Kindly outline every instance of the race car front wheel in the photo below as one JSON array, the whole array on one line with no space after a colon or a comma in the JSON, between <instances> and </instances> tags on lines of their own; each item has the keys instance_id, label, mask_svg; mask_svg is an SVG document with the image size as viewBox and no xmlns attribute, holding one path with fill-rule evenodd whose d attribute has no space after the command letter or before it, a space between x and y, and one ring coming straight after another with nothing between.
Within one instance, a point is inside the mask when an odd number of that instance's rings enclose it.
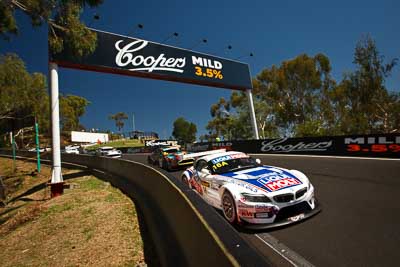
<instances>
[{"instance_id":1,"label":"race car front wheel","mask_svg":"<svg viewBox=\"0 0 400 267\"><path fill-rule=\"evenodd\" d=\"M183 183L190 188L191 188L191 183L190 185L189 180L186 175L183 175L182 178L181 177Z\"/></svg>"},{"instance_id":2,"label":"race car front wheel","mask_svg":"<svg viewBox=\"0 0 400 267\"><path fill-rule=\"evenodd\" d=\"M226 190L223 194L222 199L222 203L223 213L226 219L231 223L235 223L237 219L236 213L236 209L234 200L231 194L227 191Z\"/></svg>"}]
</instances>

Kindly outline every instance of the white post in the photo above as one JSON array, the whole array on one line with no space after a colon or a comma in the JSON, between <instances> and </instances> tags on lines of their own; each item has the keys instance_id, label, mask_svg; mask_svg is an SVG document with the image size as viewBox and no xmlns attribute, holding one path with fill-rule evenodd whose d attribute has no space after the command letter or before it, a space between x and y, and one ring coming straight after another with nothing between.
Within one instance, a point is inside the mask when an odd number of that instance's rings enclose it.
<instances>
[{"instance_id":1,"label":"white post","mask_svg":"<svg viewBox=\"0 0 400 267\"><path fill-rule=\"evenodd\" d=\"M251 89L247 89L246 92L246 93L248 100L250 113L252 128L253 128L253 132L254 138L258 140L259 138L258 129L256 120L254 107L252 95Z\"/></svg>"},{"instance_id":2,"label":"white post","mask_svg":"<svg viewBox=\"0 0 400 267\"><path fill-rule=\"evenodd\" d=\"M132 113L132 117L133 131L135 131L136 130L135 125L135 120L134 113Z\"/></svg>"},{"instance_id":3,"label":"white post","mask_svg":"<svg viewBox=\"0 0 400 267\"><path fill-rule=\"evenodd\" d=\"M59 113L59 93L58 72L58 68L57 64L53 63L49 63L50 83L51 104L52 140L52 152L53 158L52 175L51 182L52 184L64 182L63 181L61 170L61 164L60 141L60 136Z\"/></svg>"}]
</instances>

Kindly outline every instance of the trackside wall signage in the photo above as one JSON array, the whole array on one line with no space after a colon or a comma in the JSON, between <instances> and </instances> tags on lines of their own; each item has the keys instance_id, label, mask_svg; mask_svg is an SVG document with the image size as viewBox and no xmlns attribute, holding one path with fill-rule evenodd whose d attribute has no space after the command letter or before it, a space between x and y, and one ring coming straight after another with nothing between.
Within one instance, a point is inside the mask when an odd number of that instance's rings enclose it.
<instances>
[{"instance_id":1,"label":"trackside wall signage","mask_svg":"<svg viewBox=\"0 0 400 267\"><path fill-rule=\"evenodd\" d=\"M57 54L50 53L49 57L50 61L58 64L59 66L73 68L119 74L165 80L232 89L241 90L252 89L251 79L248 65L240 62L225 59L174 47L134 38L93 30L97 35L97 46L95 52L84 58L76 59L67 51Z\"/></svg>"},{"instance_id":2,"label":"trackside wall signage","mask_svg":"<svg viewBox=\"0 0 400 267\"><path fill-rule=\"evenodd\" d=\"M145 146L147 147L151 147L168 146L176 146L178 145L178 141L174 140L149 140L145 141Z\"/></svg>"},{"instance_id":3,"label":"trackside wall signage","mask_svg":"<svg viewBox=\"0 0 400 267\"><path fill-rule=\"evenodd\" d=\"M400 158L400 134L383 134L381 135L365 135L343 136L321 137L295 138L287 138L258 140L214 142L206 143L198 143L193 145L191 149L194 151L201 151L211 149L219 149L224 148L228 150L236 150L248 153L259 153L290 154L321 155L353 156L380 157Z\"/></svg>"}]
</instances>

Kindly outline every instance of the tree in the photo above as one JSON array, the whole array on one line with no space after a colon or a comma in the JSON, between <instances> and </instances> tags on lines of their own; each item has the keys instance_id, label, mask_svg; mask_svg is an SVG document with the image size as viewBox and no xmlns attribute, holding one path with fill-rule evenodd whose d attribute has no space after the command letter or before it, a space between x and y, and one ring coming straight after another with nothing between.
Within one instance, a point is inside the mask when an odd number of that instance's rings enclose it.
<instances>
[{"instance_id":1,"label":"tree","mask_svg":"<svg viewBox=\"0 0 400 267\"><path fill-rule=\"evenodd\" d=\"M187 121L182 117L179 117L174 121L173 126L173 132L172 134L175 139L184 144L194 142L196 139L197 128L195 124Z\"/></svg>"},{"instance_id":2,"label":"tree","mask_svg":"<svg viewBox=\"0 0 400 267\"><path fill-rule=\"evenodd\" d=\"M81 130L85 128L81 124L80 126L79 119L86 113L86 108L90 103L88 100L82 97L73 95L68 95L66 96L60 96L60 121L63 131Z\"/></svg>"},{"instance_id":3,"label":"tree","mask_svg":"<svg viewBox=\"0 0 400 267\"><path fill-rule=\"evenodd\" d=\"M270 69L265 69L257 76L255 85L257 94L261 100L266 101L274 118L274 122L279 128L280 135L287 136L322 135L326 134L330 126L327 117L332 117L330 113L332 104L328 97L335 83L330 76L331 69L329 60L325 55L321 54L311 57L305 54L303 54L289 61L285 61L278 67L274 66Z\"/></svg>"},{"instance_id":4,"label":"tree","mask_svg":"<svg viewBox=\"0 0 400 267\"><path fill-rule=\"evenodd\" d=\"M334 95L341 120L340 125L341 131L345 133L360 134L378 133L399 131L398 116L395 112L399 109L399 95L394 93L389 93L385 86L385 79L390 76L392 70L397 63L397 59L393 59L388 63L384 63L384 56L380 55L375 42L370 36L366 36L357 43L355 50L353 63L356 64L356 70L346 74L339 86L335 90Z\"/></svg>"},{"instance_id":5,"label":"tree","mask_svg":"<svg viewBox=\"0 0 400 267\"><path fill-rule=\"evenodd\" d=\"M213 119L207 123L206 129L210 131L210 134L212 138L223 136L230 138L232 125L233 121L231 117L230 110L230 102L225 100L224 98L220 98L219 101L211 106L210 111L211 116Z\"/></svg>"},{"instance_id":6,"label":"tree","mask_svg":"<svg viewBox=\"0 0 400 267\"><path fill-rule=\"evenodd\" d=\"M313 57L303 54L291 60L283 62L279 67L273 66L269 69L265 69L253 79L253 100L257 125L261 138L268 138L282 136L324 135L332 131L334 120L331 94L336 82L330 76L331 69L329 60L324 54L318 54ZM252 138L252 134L247 96L242 92L233 92L228 105L234 110L231 110L229 120L222 120L214 110L221 109L221 101L211 107L211 114L213 118L206 128L217 134L228 129L234 139L247 139Z\"/></svg>"},{"instance_id":7,"label":"tree","mask_svg":"<svg viewBox=\"0 0 400 267\"><path fill-rule=\"evenodd\" d=\"M33 122L35 117L39 125L41 134L48 135L50 123L49 98L47 90L47 85L45 76L40 73L36 73L30 74L26 69L24 62L16 54L8 54L6 55L0 55L0 133L10 131L10 125L14 120L18 121L28 119L31 124L24 129L31 128L31 132L33 132ZM79 118L85 114L86 107L90 102L81 97L72 95L60 96L60 116L62 129L65 131L74 130L79 130L83 128L79 123ZM20 143L24 143L23 136L33 139L31 137L25 136L22 131Z\"/></svg>"},{"instance_id":8,"label":"tree","mask_svg":"<svg viewBox=\"0 0 400 267\"><path fill-rule=\"evenodd\" d=\"M0 56L0 126L9 124L9 120L26 118L27 117L36 117L41 127L41 132L46 132L49 127L49 105L48 96L46 88L46 79L44 75L39 73L30 74L26 69L24 62L15 54L8 54Z\"/></svg>"},{"instance_id":9,"label":"tree","mask_svg":"<svg viewBox=\"0 0 400 267\"><path fill-rule=\"evenodd\" d=\"M114 120L115 120L116 126L118 129L118 131L122 131L121 130L124 126L124 120L126 120L128 119L128 115L126 113L122 112L118 112L118 113L109 116L109 119Z\"/></svg>"},{"instance_id":10,"label":"tree","mask_svg":"<svg viewBox=\"0 0 400 267\"><path fill-rule=\"evenodd\" d=\"M263 100L260 94L257 86L254 86L253 94L253 103L255 111L257 126L260 134L260 138L269 138L277 136L277 127L274 121L274 117L272 114L272 106L268 105L267 101ZM236 109L237 113L235 125L235 138L246 139L250 139L253 137L252 132L252 127L250 123L250 113L247 96L242 92L232 92L230 101L232 106ZM257 80L253 79L253 85L257 84Z\"/></svg>"},{"instance_id":11,"label":"tree","mask_svg":"<svg viewBox=\"0 0 400 267\"><path fill-rule=\"evenodd\" d=\"M92 53L95 48L97 37L95 33L90 31L83 22L80 21L80 15L84 6L95 7L101 4L103 0L43 0L4 0L0 2L0 35L6 40L10 40L11 36L18 34L18 27L15 15L17 9L21 11L29 17L33 26L38 27L48 23L49 29L49 47L55 52L60 52L64 49L70 50L73 55L80 57Z\"/></svg>"}]
</instances>

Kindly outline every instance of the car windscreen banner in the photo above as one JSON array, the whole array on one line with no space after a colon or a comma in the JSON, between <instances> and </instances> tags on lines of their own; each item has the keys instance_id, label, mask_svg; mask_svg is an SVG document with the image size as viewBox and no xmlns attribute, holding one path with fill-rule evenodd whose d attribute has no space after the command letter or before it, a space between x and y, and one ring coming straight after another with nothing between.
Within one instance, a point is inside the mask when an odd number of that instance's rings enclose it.
<instances>
[{"instance_id":1,"label":"car windscreen banner","mask_svg":"<svg viewBox=\"0 0 400 267\"><path fill-rule=\"evenodd\" d=\"M214 149L222 149L240 151L247 153L266 154L292 154L315 155L355 156L360 157L381 157L400 158L400 134L382 134L380 135L353 135L343 136L321 137L289 138L284 138L257 140L227 141L218 142L196 143L191 148L192 151L202 151Z\"/></svg>"},{"instance_id":2,"label":"car windscreen banner","mask_svg":"<svg viewBox=\"0 0 400 267\"><path fill-rule=\"evenodd\" d=\"M70 53L66 49L60 53L53 53L49 50L49 61L57 64L62 67L72 68L133 76L172 81L240 90L252 89L250 73L248 64L192 51L149 41L105 32L96 30L91 30L97 33L97 45L95 51L91 54L82 58L76 58Z\"/></svg>"}]
</instances>

